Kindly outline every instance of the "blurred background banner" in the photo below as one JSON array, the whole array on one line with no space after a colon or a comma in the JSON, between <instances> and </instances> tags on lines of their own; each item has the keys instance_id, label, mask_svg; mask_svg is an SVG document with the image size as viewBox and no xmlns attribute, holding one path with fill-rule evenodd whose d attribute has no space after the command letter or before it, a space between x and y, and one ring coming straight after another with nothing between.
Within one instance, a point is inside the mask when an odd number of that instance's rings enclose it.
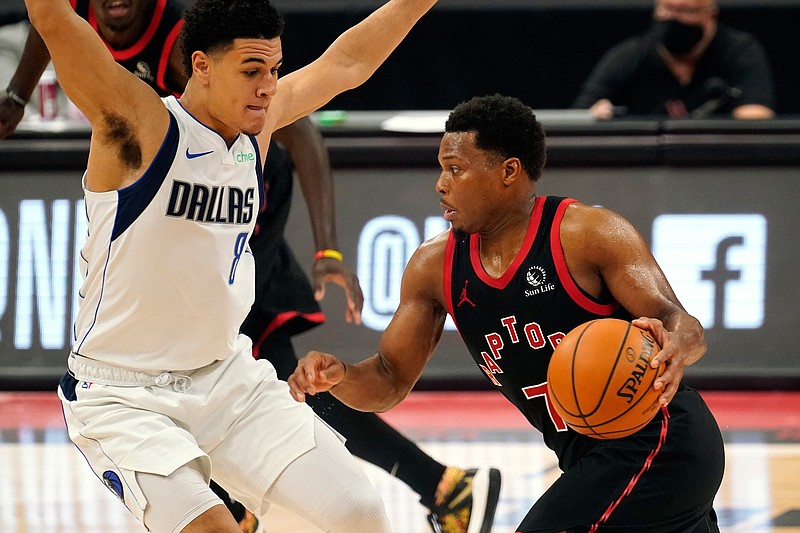
<instances>
[{"instance_id":1,"label":"blurred background banner","mask_svg":"<svg viewBox=\"0 0 800 533\"><path fill-rule=\"evenodd\" d=\"M473 96L497 92L518 97L537 111L548 134L548 163L538 193L566 195L614 209L633 222L650 245L683 303L706 327L711 353L687 371L687 379L706 386L781 387L800 389L800 362L793 349L800 341L800 294L795 277L800 268L800 249L794 233L800 225L800 80L798 66L800 0L718 0L720 21L755 35L765 47L775 77L777 119L770 121L619 119L596 123L586 112L567 109L601 55L616 43L648 28L652 22L653 0L441 0L366 84L333 100L316 117L330 150L335 175L339 240L347 262L359 273L366 295L363 326L347 325L338 311L340 291L332 290L324 304L329 324L294 339L298 351L317 347L356 361L374 349L396 306L402 269L419 243L446 229L434 187L438 173L436 159L441 126L449 108ZM80 278L75 261L86 233L80 184L88 147L88 127L72 116L46 122L29 113L14 135L0 142L0 387L50 388L64 371ZM274 0L286 17L284 74L316 58L338 34L368 14L383 0ZM484 382L450 324L419 386L476 387ZM297 192L287 235L300 261L310 268L313 252L303 200ZM0 23L24 19L23 0L0 1Z\"/></svg>"},{"instance_id":2,"label":"blurred background banner","mask_svg":"<svg viewBox=\"0 0 800 533\"><path fill-rule=\"evenodd\" d=\"M549 161L537 193L573 196L587 204L602 205L623 214L643 233L686 308L702 320L706 328L710 354L686 371L689 381L707 387L800 388L800 362L793 348L800 343L799 285L800 249L795 233L800 225L800 122L793 120L757 121L638 121L599 123L544 109L541 113L548 136ZM18 388L50 387L64 370L81 276L75 261L86 233L80 183L88 147L88 131L84 130L53 132L31 127L0 143L0 386ZM358 271L365 295L362 327L344 323L343 292L332 286L323 305L329 323L293 339L299 354L310 348L328 350L354 362L372 353L397 304L402 270L413 252L423 241L447 229L435 192L439 132L401 133L386 131L380 125L397 123L395 112L337 113L335 124L325 126L327 115L316 114L330 151L335 176L338 235L345 261ZM474 388L486 385L450 324L420 383L420 387ZM302 195L296 194L286 234L300 262L310 269L314 252ZM423 114L424 130L435 129L428 120L444 114Z\"/></svg>"},{"instance_id":3,"label":"blurred background banner","mask_svg":"<svg viewBox=\"0 0 800 533\"><path fill-rule=\"evenodd\" d=\"M800 387L800 362L791 346L800 341L800 315L796 306L800 293L796 279L800 264L800 250L795 235L800 219L796 204L800 188L800 168L755 166L690 168L667 166L576 168L560 167L546 169L537 189L539 194L571 195L585 203L605 206L622 214L635 225L649 243L683 305L704 323L710 353L686 372L696 386L714 387L742 385L751 388ZM381 330L389 322L398 302L402 269L417 245L446 228L434 187L439 170L433 164L426 168L404 169L340 169L336 170L338 225L342 252L356 266L365 296L362 328L346 324L338 311L342 307L326 301L328 324L294 339L300 353L307 349L327 350L355 362L376 350ZM427 366L421 385L453 386L482 378L453 328L447 328L435 355ZM305 236L292 242L299 258L310 258L313 253L303 205L295 205L287 234L302 231Z\"/></svg>"}]
</instances>

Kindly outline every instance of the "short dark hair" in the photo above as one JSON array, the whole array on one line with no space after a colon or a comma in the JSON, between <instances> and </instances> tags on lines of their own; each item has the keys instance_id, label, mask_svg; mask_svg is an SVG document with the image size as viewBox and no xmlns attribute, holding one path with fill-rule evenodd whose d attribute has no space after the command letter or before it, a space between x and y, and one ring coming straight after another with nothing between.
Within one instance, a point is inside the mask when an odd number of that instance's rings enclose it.
<instances>
[{"instance_id":1,"label":"short dark hair","mask_svg":"<svg viewBox=\"0 0 800 533\"><path fill-rule=\"evenodd\" d=\"M207 53L224 51L233 45L234 39L274 39L282 34L284 27L284 18L268 0L198 0L194 6L186 11L180 39L183 49L183 66L188 77L192 74L192 54L196 51Z\"/></svg>"},{"instance_id":2,"label":"short dark hair","mask_svg":"<svg viewBox=\"0 0 800 533\"><path fill-rule=\"evenodd\" d=\"M515 157L520 160L524 169L534 181L540 177L546 160L545 134L541 124L537 119L532 109L516 98L496 94L489 96L475 97L458 105L450 114L445 125L445 132L475 132L476 148L498 154L505 159Z\"/></svg>"}]
</instances>

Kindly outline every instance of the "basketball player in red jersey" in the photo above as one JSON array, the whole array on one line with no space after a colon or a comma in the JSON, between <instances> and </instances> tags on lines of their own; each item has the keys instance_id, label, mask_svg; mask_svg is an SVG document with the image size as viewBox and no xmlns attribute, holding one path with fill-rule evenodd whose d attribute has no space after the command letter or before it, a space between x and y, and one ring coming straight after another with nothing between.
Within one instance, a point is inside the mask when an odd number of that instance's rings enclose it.
<instances>
[{"instance_id":1,"label":"basketball player in red jersey","mask_svg":"<svg viewBox=\"0 0 800 533\"><path fill-rule=\"evenodd\" d=\"M309 118L303 118L275 132L273 137L289 150L290 161L282 148L271 145L265 171L268 190L266 206L258 216L256 231L249 242L256 259L256 301L241 330L253 340L255 357L269 360L275 367L279 378L285 380L295 368L296 358L290 337L321 324L326 319L313 295L331 281L342 286L347 296L347 321L359 323L363 298L357 276L342 261L324 257L315 260L312 270L313 288L282 235L291 203L293 166L307 203L315 246L319 250L338 250L334 216L333 183L327 152L318 131ZM491 524L499 492L499 471L492 469L466 470L442 465L378 416L353 410L329 395L321 395L308 401L316 413L347 439L347 448L355 455L393 474L418 494L421 503L432 511L429 520L438 521L446 533L466 533L470 524ZM73 9L99 33L116 61L145 81L161 96L181 95L188 79L183 67L181 47L177 39L182 23L183 5L174 0L70 0ZM31 28L20 63L8 88L27 100L50 59L50 55L35 28ZM7 96L0 98L0 138L12 132L22 118L23 107ZM212 482L212 487L227 505L245 533L249 533L258 527L256 519L230 498L221 487ZM467 486L469 497L452 503ZM491 478L493 483L480 483Z\"/></svg>"},{"instance_id":2,"label":"basketball player in red jersey","mask_svg":"<svg viewBox=\"0 0 800 533\"><path fill-rule=\"evenodd\" d=\"M658 533L719 531L712 503L722 479L724 464L722 437L717 424L699 394L681 383L684 368L702 357L706 349L702 325L684 310L639 233L622 217L606 209L583 205L570 198L536 196L536 186L545 162L545 135L532 110L516 99L497 95L475 98L456 107L448 119L439 152L440 174L436 187L445 216L453 228L423 244L410 260L403 278L400 304L373 357L348 367L331 355L311 351L288 381L296 400L327 390L347 404L361 410L386 411L401 401L410 391L434 350L449 312L474 359L492 383L543 434L545 443L557 454L563 474L532 507L516 530L521 533L612 531ZM599 317L636 318L633 323L651 332L663 349L650 363L666 369L656 383L663 409L648 426L628 437L601 442L570 430L548 403L546 370L555 345L565 334L583 322Z\"/></svg>"}]
</instances>

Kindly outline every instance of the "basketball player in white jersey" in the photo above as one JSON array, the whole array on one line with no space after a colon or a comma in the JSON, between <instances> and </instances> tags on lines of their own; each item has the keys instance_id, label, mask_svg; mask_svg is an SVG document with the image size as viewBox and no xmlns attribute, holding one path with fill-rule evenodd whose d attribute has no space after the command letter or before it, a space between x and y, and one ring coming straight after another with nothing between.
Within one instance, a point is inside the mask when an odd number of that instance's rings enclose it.
<instances>
[{"instance_id":1,"label":"basketball player in white jersey","mask_svg":"<svg viewBox=\"0 0 800 533\"><path fill-rule=\"evenodd\" d=\"M238 533L238 524L208 486L210 475L247 507L263 515L270 502L280 503L328 532L388 532L389 526L383 504L336 434L316 418L308 405L295 403L269 363L251 358L251 341L237 332L253 301L254 266L247 243L262 199L261 172L271 133L322 106L336 95L365 82L436 0L392 0L342 35L318 60L278 81L283 20L267 0L201 0L186 14L182 37L189 80L182 97L160 99L154 91L115 62L96 32L73 11L68 0L26 0L29 17L49 48L62 88L93 124L89 158L83 182L89 231L81 256L85 275L68 373L58 386L70 435L94 471L150 531Z\"/></svg>"}]
</instances>

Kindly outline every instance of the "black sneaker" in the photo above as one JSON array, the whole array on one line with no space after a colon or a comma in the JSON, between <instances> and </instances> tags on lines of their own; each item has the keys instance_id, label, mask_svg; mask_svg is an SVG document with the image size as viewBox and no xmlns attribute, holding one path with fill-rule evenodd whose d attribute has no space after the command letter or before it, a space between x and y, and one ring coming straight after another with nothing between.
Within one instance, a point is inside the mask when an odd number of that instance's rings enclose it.
<instances>
[{"instance_id":1,"label":"black sneaker","mask_svg":"<svg viewBox=\"0 0 800 533\"><path fill-rule=\"evenodd\" d=\"M428 518L429 523L435 533L490 533L500 493L501 481L501 475L499 470L495 468L481 468L465 470L448 467L444 477L451 487L443 503L434 505Z\"/></svg>"}]
</instances>

